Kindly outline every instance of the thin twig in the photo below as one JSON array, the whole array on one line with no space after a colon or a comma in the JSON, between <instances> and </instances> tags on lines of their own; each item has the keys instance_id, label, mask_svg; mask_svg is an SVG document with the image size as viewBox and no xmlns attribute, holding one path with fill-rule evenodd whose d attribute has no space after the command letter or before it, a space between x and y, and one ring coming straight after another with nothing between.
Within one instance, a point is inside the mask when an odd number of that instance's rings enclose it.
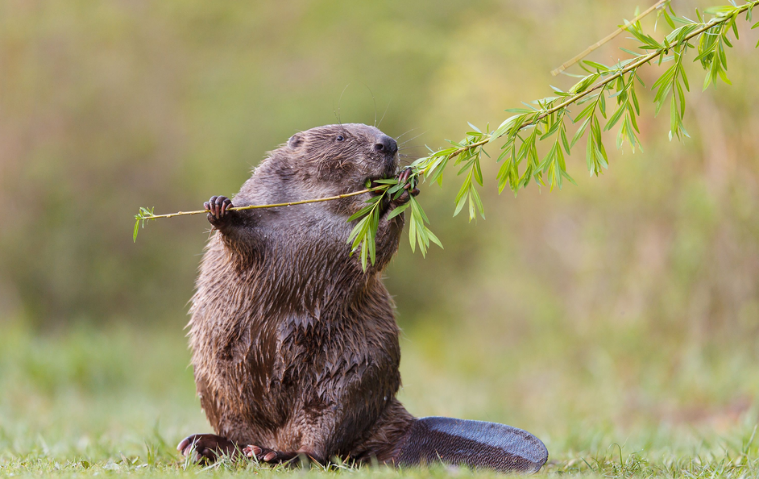
<instances>
[{"instance_id":1,"label":"thin twig","mask_svg":"<svg viewBox=\"0 0 759 479\"><path fill-rule=\"evenodd\" d=\"M383 185L376 187L370 188L350 193L328 197L313 199L284 203L261 205L251 205L239 207L231 207L225 211L240 211L244 210L257 209L281 207L330 201L359 195L370 192L386 189L390 185ZM208 213L208 210L197 210L195 211L183 212L181 211L176 213L159 215L151 215L141 218L147 220L149 219L168 218L177 216L194 215Z\"/></svg>"},{"instance_id":2,"label":"thin twig","mask_svg":"<svg viewBox=\"0 0 759 479\"><path fill-rule=\"evenodd\" d=\"M552 76L556 76L568 68L581 60L598 48L616 37L627 30L627 25L624 26L620 26L616 31L605 37L601 40L590 46L582 52L563 64L559 67L551 71ZM660 0L645 11L634 18L630 23L635 23L657 9L669 0Z\"/></svg>"}]
</instances>

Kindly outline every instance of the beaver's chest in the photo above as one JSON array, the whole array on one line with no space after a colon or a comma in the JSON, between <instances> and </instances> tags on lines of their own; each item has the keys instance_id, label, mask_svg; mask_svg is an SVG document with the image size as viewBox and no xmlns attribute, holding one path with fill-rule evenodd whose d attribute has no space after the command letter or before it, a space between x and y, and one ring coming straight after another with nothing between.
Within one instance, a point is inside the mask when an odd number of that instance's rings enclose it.
<instances>
[{"instance_id":1,"label":"beaver's chest","mask_svg":"<svg viewBox=\"0 0 759 479\"><path fill-rule=\"evenodd\" d=\"M302 414L317 415L327 410L349 406L345 401L384 402L397 391L399 352L397 328L381 328L371 322L345 321L341 324L317 322L310 318L288 318L288 321L262 322L232 335L219 333L209 330L204 333L217 336L208 341L216 344L213 356L200 361L208 366L205 376L213 378L206 393L217 399L203 406L225 411L211 416L219 416L220 427L225 413L234 412L235 422L244 422L263 429L274 430L282 427Z\"/></svg>"}]
</instances>

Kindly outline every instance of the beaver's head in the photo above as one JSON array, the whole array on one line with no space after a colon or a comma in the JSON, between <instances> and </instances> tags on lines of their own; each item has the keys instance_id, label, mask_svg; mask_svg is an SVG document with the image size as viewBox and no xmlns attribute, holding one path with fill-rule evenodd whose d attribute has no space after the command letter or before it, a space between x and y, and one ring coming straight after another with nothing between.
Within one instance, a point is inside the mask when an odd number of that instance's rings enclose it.
<instances>
[{"instance_id":1,"label":"beaver's head","mask_svg":"<svg viewBox=\"0 0 759 479\"><path fill-rule=\"evenodd\" d=\"M363 189L367 181L393 177L398 166L398 146L395 140L382 132L378 128L362 124L341 124L323 126L297 133L290 138L286 146L289 156L295 160L296 167L305 178L331 190L337 194Z\"/></svg>"},{"instance_id":2,"label":"beaver's head","mask_svg":"<svg viewBox=\"0 0 759 479\"><path fill-rule=\"evenodd\" d=\"M395 177L399 163L398 146L395 140L376 128L362 124L343 124L317 127L297 133L271 153L254 171L253 175L232 200L234 205L287 203L326 198L365 190L367 182ZM320 251L319 256L325 261L343 263L349 249L348 239L356 223L346 221L354 214L363 208L372 197L371 192L328 201L312 202L290 208L273 208L249 210L250 223L266 233L269 240L278 242L278 252L289 251L288 245L300 254L304 251ZM397 249L404 222L403 215L397 215L387 222L381 221L376 240L376 264L373 271L381 270L388 262ZM378 205L380 215L385 215L396 204L387 197ZM354 254L352 267L361 263ZM324 254L332 246L336 254ZM353 269L360 272L360 265ZM289 258L298 257L287 253Z\"/></svg>"}]
</instances>

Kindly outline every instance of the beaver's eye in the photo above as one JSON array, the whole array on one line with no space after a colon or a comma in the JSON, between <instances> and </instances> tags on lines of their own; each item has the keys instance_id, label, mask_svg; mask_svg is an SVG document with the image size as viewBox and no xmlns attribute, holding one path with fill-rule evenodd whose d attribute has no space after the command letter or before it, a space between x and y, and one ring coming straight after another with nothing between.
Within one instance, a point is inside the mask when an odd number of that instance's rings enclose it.
<instances>
[{"instance_id":1,"label":"beaver's eye","mask_svg":"<svg viewBox=\"0 0 759 479\"><path fill-rule=\"evenodd\" d=\"M344 137L342 135L338 135L336 138L336 140L341 142L344 141Z\"/></svg>"}]
</instances>

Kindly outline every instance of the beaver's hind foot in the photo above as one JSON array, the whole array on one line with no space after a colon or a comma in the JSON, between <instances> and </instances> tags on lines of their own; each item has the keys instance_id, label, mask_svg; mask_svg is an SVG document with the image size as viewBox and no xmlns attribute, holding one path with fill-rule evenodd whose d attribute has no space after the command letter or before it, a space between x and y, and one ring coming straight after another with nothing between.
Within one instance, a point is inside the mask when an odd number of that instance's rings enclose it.
<instances>
[{"instance_id":1,"label":"beaver's hind foot","mask_svg":"<svg viewBox=\"0 0 759 479\"><path fill-rule=\"evenodd\" d=\"M188 457L192 456L195 461L201 463L212 463L217 461L220 456L226 456L233 457L237 451L237 445L223 437L212 434L193 434L181 441L177 447L178 450L183 456ZM191 455L195 452L194 456Z\"/></svg>"},{"instance_id":2,"label":"beaver's hind foot","mask_svg":"<svg viewBox=\"0 0 759 479\"><path fill-rule=\"evenodd\" d=\"M294 460L302 453L296 452L282 452L260 447L255 445L248 445L241 451L248 457L254 459L260 462L271 464L289 463L297 465L299 462Z\"/></svg>"}]
</instances>

